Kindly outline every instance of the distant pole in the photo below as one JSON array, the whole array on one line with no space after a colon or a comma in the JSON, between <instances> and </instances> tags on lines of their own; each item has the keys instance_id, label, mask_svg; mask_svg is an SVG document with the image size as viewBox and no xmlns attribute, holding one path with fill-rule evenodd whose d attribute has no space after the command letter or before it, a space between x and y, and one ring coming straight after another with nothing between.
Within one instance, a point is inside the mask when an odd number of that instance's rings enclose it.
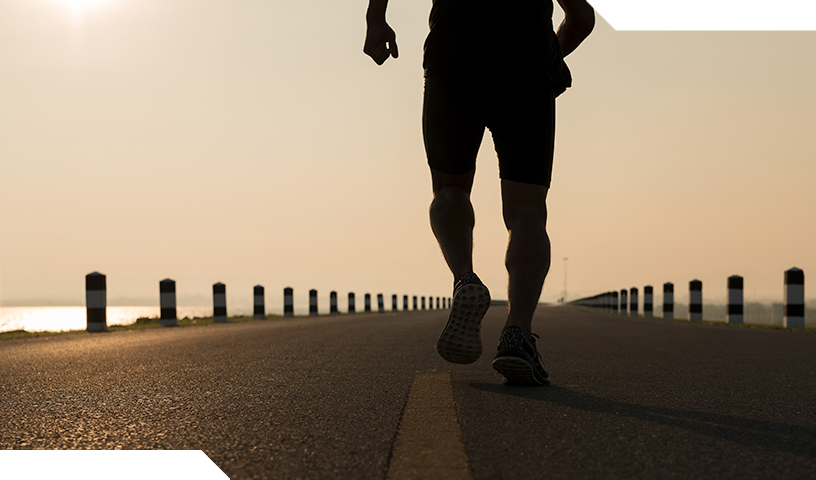
<instances>
[{"instance_id":1,"label":"distant pole","mask_svg":"<svg viewBox=\"0 0 816 480\"><path fill-rule=\"evenodd\" d=\"M436 308L437 310L440 309L440 297L436 297Z\"/></svg>"},{"instance_id":2,"label":"distant pole","mask_svg":"<svg viewBox=\"0 0 816 480\"><path fill-rule=\"evenodd\" d=\"M290 287L284 287L284 317L290 317L294 316L293 301L293 289Z\"/></svg>"},{"instance_id":3,"label":"distant pole","mask_svg":"<svg viewBox=\"0 0 816 480\"><path fill-rule=\"evenodd\" d=\"M384 313L384 299L383 294L379 293L377 297L378 303L378 313Z\"/></svg>"},{"instance_id":4,"label":"distant pole","mask_svg":"<svg viewBox=\"0 0 816 480\"><path fill-rule=\"evenodd\" d=\"M413 296L412 301L413 299L413 309L415 312L418 308L418 298L417 296Z\"/></svg>"},{"instance_id":5,"label":"distant pole","mask_svg":"<svg viewBox=\"0 0 816 480\"><path fill-rule=\"evenodd\" d=\"M426 298L427 297L423 296L421 298L421 308L422 310L426 310Z\"/></svg>"},{"instance_id":6,"label":"distant pole","mask_svg":"<svg viewBox=\"0 0 816 480\"><path fill-rule=\"evenodd\" d=\"M737 275L729 276L727 281L728 295L727 318L727 323L736 324L743 324L744 298L744 284L743 277Z\"/></svg>"},{"instance_id":7,"label":"distant pole","mask_svg":"<svg viewBox=\"0 0 816 480\"><path fill-rule=\"evenodd\" d=\"M368 292L365 295L365 312L370 314L371 310L371 296Z\"/></svg>"},{"instance_id":8,"label":"distant pole","mask_svg":"<svg viewBox=\"0 0 816 480\"><path fill-rule=\"evenodd\" d=\"M804 284L804 271L795 267L786 271L784 275L784 281L785 285L784 294L784 306L783 325L787 328L805 328L805 307Z\"/></svg>"},{"instance_id":9,"label":"distant pole","mask_svg":"<svg viewBox=\"0 0 816 480\"><path fill-rule=\"evenodd\" d=\"M253 313L253 318L258 319L262 319L266 317L265 310L265 296L264 287L260 285L256 285L253 289L253 295L254 299L253 304L254 308Z\"/></svg>"},{"instance_id":10,"label":"distant pole","mask_svg":"<svg viewBox=\"0 0 816 480\"><path fill-rule=\"evenodd\" d=\"M161 310L160 323L161 326L177 326L176 296L176 286L175 281L168 279L160 281L160 312Z\"/></svg>"},{"instance_id":11,"label":"distant pole","mask_svg":"<svg viewBox=\"0 0 816 480\"><path fill-rule=\"evenodd\" d=\"M663 284L663 318L667 318L669 319L674 318L674 309L673 288L673 284L669 282Z\"/></svg>"},{"instance_id":12,"label":"distant pole","mask_svg":"<svg viewBox=\"0 0 816 480\"><path fill-rule=\"evenodd\" d=\"M626 289L622 289L620 292L620 314L623 315L627 315L628 309L628 304L627 306L628 298L628 293Z\"/></svg>"},{"instance_id":13,"label":"distant pole","mask_svg":"<svg viewBox=\"0 0 816 480\"><path fill-rule=\"evenodd\" d=\"M392 312L394 312L398 311L398 298L396 294L392 294Z\"/></svg>"},{"instance_id":14,"label":"distant pole","mask_svg":"<svg viewBox=\"0 0 816 480\"><path fill-rule=\"evenodd\" d=\"M448 297L448 308L452 307L451 306L451 299L452 298Z\"/></svg>"},{"instance_id":15,"label":"distant pole","mask_svg":"<svg viewBox=\"0 0 816 480\"><path fill-rule=\"evenodd\" d=\"M644 286L644 317L654 317L653 308L653 286Z\"/></svg>"},{"instance_id":16,"label":"distant pole","mask_svg":"<svg viewBox=\"0 0 816 480\"><path fill-rule=\"evenodd\" d=\"M702 321L703 317L702 282L698 280L694 280L689 283L689 321Z\"/></svg>"},{"instance_id":17,"label":"distant pole","mask_svg":"<svg viewBox=\"0 0 816 480\"><path fill-rule=\"evenodd\" d=\"M568 259L569 258L565 257L563 258L564 262L564 289L563 304L567 304L567 263Z\"/></svg>"},{"instance_id":18,"label":"distant pole","mask_svg":"<svg viewBox=\"0 0 816 480\"><path fill-rule=\"evenodd\" d=\"M629 312L630 316L638 316L638 290L635 286L630 289L630 307Z\"/></svg>"},{"instance_id":19,"label":"distant pole","mask_svg":"<svg viewBox=\"0 0 816 480\"><path fill-rule=\"evenodd\" d=\"M214 323L227 323L226 289L225 284L219 282L212 285L213 299L213 319Z\"/></svg>"},{"instance_id":20,"label":"distant pole","mask_svg":"<svg viewBox=\"0 0 816 480\"><path fill-rule=\"evenodd\" d=\"M356 313L355 302L355 295L353 292L349 292L348 297L348 314L352 314Z\"/></svg>"},{"instance_id":21,"label":"distant pole","mask_svg":"<svg viewBox=\"0 0 816 480\"><path fill-rule=\"evenodd\" d=\"M334 315L338 314L337 299L337 292L335 291L331 291L330 294L330 314Z\"/></svg>"},{"instance_id":22,"label":"distant pole","mask_svg":"<svg viewBox=\"0 0 816 480\"><path fill-rule=\"evenodd\" d=\"M619 294L617 291L613 291L612 294L612 313L617 315L619 310L619 306L618 304L619 298Z\"/></svg>"},{"instance_id":23,"label":"distant pole","mask_svg":"<svg viewBox=\"0 0 816 480\"><path fill-rule=\"evenodd\" d=\"M408 295L403 295L403 311L408 311L409 309L409 304Z\"/></svg>"},{"instance_id":24,"label":"distant pole","mask_svg":"<svg viewBox=\"0 0 816 480\"><path fill-rule=\"evenodd\" d=\"M86 292L86 331L93 332L107 331L106 316L106 276L98 272L93 272L85 276Z\"/></svg>"},{"instance_id":25,"label":"distant pole","mask_svg":"<svg viewBox=\"0 0 816 480\"><path fill-rule=\"evenodd\" d=\"M309 292L309 316L318 316L318 307L317 290L312 288Z\"/></svg>"}]
</instances>

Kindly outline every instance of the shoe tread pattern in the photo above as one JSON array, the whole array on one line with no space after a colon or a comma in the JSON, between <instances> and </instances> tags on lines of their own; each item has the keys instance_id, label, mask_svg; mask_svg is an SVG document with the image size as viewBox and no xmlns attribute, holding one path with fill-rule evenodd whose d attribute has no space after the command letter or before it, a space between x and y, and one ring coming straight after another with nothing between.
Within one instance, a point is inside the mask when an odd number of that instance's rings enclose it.
<instances>
[{"instance_id":1,"label":"shoe tread pattern","mask_svg":"<svg viewBox=\"0 0 816 480\"><path fill-rule=\"evenodd\" d=\"M437 342L437 351L442 358L449 362L459 364L467 364L475 362L480 356L482 352L482 345L480 332L481 322L490 305L490 296L488 290L483 284L465 284L455 293L452 303L449 319Z\"/></svg>"}]
</instances>

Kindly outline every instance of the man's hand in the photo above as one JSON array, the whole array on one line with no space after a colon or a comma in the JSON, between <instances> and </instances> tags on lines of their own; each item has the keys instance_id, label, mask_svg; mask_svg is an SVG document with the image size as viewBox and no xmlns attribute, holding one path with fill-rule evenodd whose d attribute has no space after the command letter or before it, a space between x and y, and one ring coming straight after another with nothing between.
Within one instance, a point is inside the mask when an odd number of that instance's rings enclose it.
<instances>
[{"instance_id":1,"label":"man's hand","mask_svg":"<svg viewBox=\"0 0 816 480\"><path fill-rule=\"evenodd\" d=\"M382 65L386 61L389 55L398 58L398 50L395 38L395 32L383 21L368 25L364 48L364 53L370 56L378 65Z\"/></svg>"}]
</instances>

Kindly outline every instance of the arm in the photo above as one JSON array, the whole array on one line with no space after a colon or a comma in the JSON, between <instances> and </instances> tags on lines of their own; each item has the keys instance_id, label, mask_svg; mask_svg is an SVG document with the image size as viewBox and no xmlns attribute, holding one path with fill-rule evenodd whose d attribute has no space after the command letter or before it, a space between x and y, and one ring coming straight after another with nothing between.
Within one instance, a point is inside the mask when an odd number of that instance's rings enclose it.
<instances>
[{"instance_id":1,"label":"arm","mask_svg":"<svg viewBox=\"0 0 816 480\"><path fill-rule=\"evenodd\" d=\"M364 53L370 56L378 65L382 65L389 56L398 57L398 51L394 31L386 24L385 16L388 0L370 0L368 10L366 15L367 31L364 47Z\"/></svg>"},{"instance_id":2,"label":"arm","mask_svg":"<svg viewBox=\"0 0 816 480\"><path fill-rule=\"evenodd\" d=\"M557 36L560 42L563 55L565 57L575 50L592 31L595 23L595 17L593 8L584 0L558 0L559 4L564 11L565 17L557 32Z\"/></svg>"}]
</instances>

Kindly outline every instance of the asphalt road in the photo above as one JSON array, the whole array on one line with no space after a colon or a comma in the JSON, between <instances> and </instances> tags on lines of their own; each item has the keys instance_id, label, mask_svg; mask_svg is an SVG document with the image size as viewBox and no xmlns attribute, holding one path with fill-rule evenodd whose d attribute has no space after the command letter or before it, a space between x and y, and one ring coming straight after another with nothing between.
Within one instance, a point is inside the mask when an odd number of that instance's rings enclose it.
<instances>
[{"instance_id":1,"label":"asphalt road","mask_svg":"<svg viewBox=\"0 0 816 480\"><path fill-rule=\"evenodd\" d=\"M602 315L568 307L541 307L533 327L554 385L535 388L505 387L489 365L503 320L504 307L492 307L484 323L485 352L479 361L469 366L450 365L437 356L434 342L446 319L446 311L286 319L192 327L6 340L0 342L0 449L202 449L231 479L298 478L385 478L413 375L449 372L472 477L479 479L506 478L816 478L816 333L693 324L687 322Z\"/></svg>"}]
</instances>

